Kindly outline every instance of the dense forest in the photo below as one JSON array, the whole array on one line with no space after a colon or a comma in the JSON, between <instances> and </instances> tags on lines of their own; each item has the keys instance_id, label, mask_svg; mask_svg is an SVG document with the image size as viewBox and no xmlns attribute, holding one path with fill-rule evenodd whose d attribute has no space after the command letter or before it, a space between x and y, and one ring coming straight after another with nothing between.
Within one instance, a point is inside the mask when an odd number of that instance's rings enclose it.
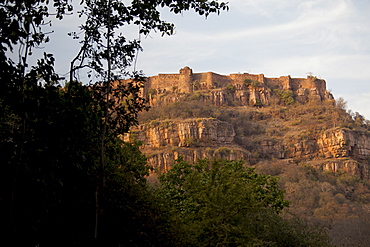
<instances>
[{"instance_id":1,"label":"dense forest","mask_svg":"<svg viewBox=\"0 0 370 247\"><path fill-rule=\"evenodd\" d=\"M141 73L129 70L141 48L140 40L129 40L117 31L125 25L137 25L139 33L146 35L154 30L168 36L174 33L174 25L161 20L159 9L164 7L175 15L191 9L199 14L207 16L228 9L227 4L214 1L180 0L132 1L128 4L118 0L87 0L81 2L83 9L75 14L70 0L6 0L0 2L0 82L0 147L1 153L0 176L0 220L3 245L18 246L309 246L331 246L335 244L328 235L328 220L338 220L333 211L347 220L345 212L355 211L357 203L367 203L369 199L369 183L354 176L322 173L305 166L270 165L262 162L256 152L252 163L209 158L190 163L180 158L175 161L170 171L159 176L158 183L149 183L147 177L152 170L140 148L140 143L122 141L122 135L139 122L139 112L148 110L146 99L139 93L145 80ZM85 19L78 31L70 33L71 38L80 39L80 49L69 65L70 70L68 80L55 73L53 54L45 53L34 65L30 63L34 51L50 41L44 26L56 21L62 21L66 14L74 14ZM338 235L351 234L346 227L366 224L365 218L352 217L350 221L338 221L335 225ZM301 199L284 195L289 189L296 189ZM87 73L90 81L80 81L79 73ZM319 215L323 222L310 220L311 215ZM118 80L124 77L134 78L129 83ZM191 114L177 105L169 113L178 108L180 112ZM342 123L356 125L357 119ZM149 109L148 114L157 114L156 110ZM288 114L289 109L274 114ZM315 201L306 201L315 196ZM150 115L140 115L151 119ZM246 131L242 127L237 131Z\"/></svg>"}]
</instances>

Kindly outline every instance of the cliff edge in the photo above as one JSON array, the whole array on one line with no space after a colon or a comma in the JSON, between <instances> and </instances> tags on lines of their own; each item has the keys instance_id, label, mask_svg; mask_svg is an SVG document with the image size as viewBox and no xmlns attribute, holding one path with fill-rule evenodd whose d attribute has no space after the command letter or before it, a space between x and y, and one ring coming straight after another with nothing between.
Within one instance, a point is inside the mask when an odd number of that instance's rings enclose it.
<instances>
[{"instance_id":1,"label":"cliff edge","mask_svg":"<svg viewBox=\"0 0 370 247\"><path fill-rule=\"evenodd\" d=\"M202 73L195 73L188 67L184 67L176 74L162 74L147 78L142 92L151 107L149 111L140 114L139 119L141 124L125 136L126 141L142 141L142 151L147 154L149 163L154 167L154 173L166 172L180 155L186 160L193 162L200 158L211 157L230 159L244 159L250 166L262 161L271 160L286 163L306 164L321 170L333 172L345 172L364 178L369 178L370 134L368 126L363 122L358 122L341 106L337 104L332 95L326 88L326 81L312 76L305 78L292 78L288 75L277 78L267 78L263 74L255 75L246 73L240 74L220 75L212 72Z\"/></svg>"}]
</instances>

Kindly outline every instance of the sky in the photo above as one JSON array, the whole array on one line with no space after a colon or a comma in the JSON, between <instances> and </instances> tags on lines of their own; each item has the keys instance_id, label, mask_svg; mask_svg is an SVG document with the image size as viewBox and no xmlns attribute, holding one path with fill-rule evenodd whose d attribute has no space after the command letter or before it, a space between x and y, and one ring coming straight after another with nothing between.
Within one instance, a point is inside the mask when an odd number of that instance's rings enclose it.
<instances>
[{"instance_id":1,"label":"sky","mask_svg":"<svg viewBox=\"0 0 370 247\"><path fill-rule=\"evenodd\" d=\"M343 97L347 102L348 109L361 114L370 120L370 0L229 0L229 11L211 15L206 19L191 11L176 15L165 10L162 11L162 19L175 23L176 29L175 35L162 37L158 32L140 37L144 50L138 56L136 69L141 70L149 77L162 73L177 73L181 67L189 66L196 73L211 71L223 75L238 73L263 74L267 77L277 77L289 75L294 78L304 78L311 74L327 81L327 88L336 98ZM55 51L57 71L63 74L69 70L65 66L77 52L78 46L65 33L75 30L76 20L70 16L61 22L54 24L55 33L52 45ZM136 28L126 30L129 37L140 38Z\"/></svg>"}]
</instances>

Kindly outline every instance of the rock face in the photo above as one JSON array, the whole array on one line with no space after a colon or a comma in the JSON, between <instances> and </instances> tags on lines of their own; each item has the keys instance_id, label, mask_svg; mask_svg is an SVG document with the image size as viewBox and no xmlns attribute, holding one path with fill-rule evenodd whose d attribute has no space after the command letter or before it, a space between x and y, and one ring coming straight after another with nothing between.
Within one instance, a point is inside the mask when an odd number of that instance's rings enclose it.
<instances>
[{"instance_id":1,"label":"rock face","mask_svg":"<svg viewBox=\"0 0 370 247\"><path fill-rule=\"evenodd\" d=\"M326 81L310 76L304 79L285 76L278 78L267 78L262 75L243 74L219 75L211 72L205 73L194 73L189 67L182 68L179 74L159 75L147 79L143 92L153 108L158 108L175 103L180 104L190 99L197 104L207 105L221 109L228 109L233 113L232 106L241 109L255 109L253 116L236 121L229 121L223 116L223 121L213 118L203 118L154 120L140 125L124 137L126 141L136 140L142 142L142 148L155 172L165 172L170 169L175 160L181 156L189 162L194 162L198 159L209 157L221 158L230 160L241 159L252 165L260 159L274 159L282 162L297 163L303 161L319 169L334 172L345 172L365 178L370 178L369 166L370 148L370 134L345 128L327 128L311 130L309 135L305 134L304 129L290 127L284 122L289 122L290 116L276 117L271 112L269 121L259 116L259 109L266 108L265 112L269 112L268 107L273 108L277 105L288 106L292 101L302 105L308 104L319 105L329 102L329 107L333 107L333 97L326 89ZM257 134L249 130L255 128L253 124L258 125L258 121L264 121L266 129ZM319 121L330 121L331 116L321 115ZM281 129L280 134L275 134L276 129ZM278 112L284 112L286 108L282 107ZM309 116L310 120L316 116ZM233 118L232 114L228 117Z\"/></svg>"},{"instance_id":2,"label":"rock face","mask_svg":"<svg viewBox=\"0 0 370 247\"><path fill-rule=\"evenodd\" d=\"M362 159L367 159L370 155L370 136L364 133L356 133L348 129L342 128L338 128L325 131L317 141L319 148L319 152L325 156L326 158L351 157Z\"/></svg>"},{"instance_id":3,"label":"rock face","mask_svg":"<svg viewBox=\"0 0 370 247\"><path fill-rule=\"evenodd\" d=\"M164 121L160 122L156 121L146 124L141 125L136 131L132 131L126 138L136 138L142 142L144 148L158 148L168 146L180 147L201 146L224 145L228 145L234 143L235 132L233 126L225 122L214 119L205 119L200 118L198 119L190 119L183 121Z\"/></svg>"},{"instance_id":4,"label":"rock face","mask_svg":"<svg viewBox=\"0 0 370 247\"><path fill-rule=\"evenodd\" d=\"M363 179L369 179L370 177L370 171L368 165L361 164L361 163L355 160L351 159L335 159L337 160L327 161L315 166L318 168L325 171L329 171L335 173L340 172L347 173L353 175L355 175Z\"/></svg>"},{"instance_id":5,"label":"rock face","mask_svg":"<svg viewBox=\"0 0 370 247\"><path fill-rule=\"evenodd\" d=\"M148 155L148 161L154 168L156 172L165 172L170 169L175 160L181 156L187 161L194 162L199 159L210 157L222 158L229 160L234 160L241 159L247 161L253 159L250 151L235 143L235 132L234 128L231 124L214 119L207 119L203 118L180 121L157 121L153 123L141 125L126 136L126 140L137 140L143 143L142 148ZM262 154L269 155L271 158L283 160L314 160L313 165L320 169L335 172L341 171L365 178L370 178L369 167L355 160L364 160L370 158L370 136L362 133L356 133L348 129L342 128L335 128L324 131L317 139L305 140L296 139L288 141L284 139L274 141L268 140L262 140L254 143L254 150Z\"/></svg>"},{"instance_id":6,"label":"rock face","mask_svg":"<svg viewBox=\"0 0 370 247\"><path fill-rule=\"evenodd\" d=\"M141 125L136 129L132 130L129 134L125 136L125 141L139 140L142 144L142 149L149 154L149 163L154 167L156 172L165 172L169 169L176 159L182 156L186 161L194 162L199 159L210 157L222 158L230 160L241 159L248 160L248 152L236 145L234 141L235 134L234 127L229 123L210 118L199 118L197 119L188 119L183 121L179 120L169 121L153 121L150 123Z\"/></svg>"},{"instance_id":7,"label":"rock face","mask_svg":"<svg viewBox=\"0 0 370 247\"><path fill-rule=\"evenodd\" d=\"M152 154L148 156L148 161L150 165L154 168L153 173L160 173L167 172L171 168L175 161L177 159L181 156L183 160L188 161L192 163L200 159L209 158L211 157L216 158L220 158L228 160L248 160L250 154L241 149L234 147L223 147L216 148L191 148L193 147L185 148L177 148L169 150L163 150L160 152Z\"/></svg>"}]
</instances>

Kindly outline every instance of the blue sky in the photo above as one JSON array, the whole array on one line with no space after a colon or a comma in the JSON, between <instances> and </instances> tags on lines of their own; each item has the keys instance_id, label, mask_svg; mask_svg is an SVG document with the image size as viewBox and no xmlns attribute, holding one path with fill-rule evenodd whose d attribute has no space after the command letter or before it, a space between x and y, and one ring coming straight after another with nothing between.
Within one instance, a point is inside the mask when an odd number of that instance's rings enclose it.
<instances>
[{"instance_id":1,"label":"blue sky","mask_svg":"<svg viewBox=\"0 0 370 247\"><path fill-rule=\"evenodd\" d=\"M155 33L141 37L144 51L139 54L136 68L143 71L148 77L160 73L178 73L179 69L185 66L191 67L194 72L213 72L226 75L234 73L246 73L258 74L262 73L267 77L276 77L288 75L295 77L305 77L309 73L326 80L328 89L333 93L335 98L343 97L348 103L348 109L359 112L370 120L370 0L229 0L230 10L219 15L211 15L206 19L190 11L176 16L164 10L162 14L165 20L175 23L176 27L176 34L168 37L163 37ZM72 17L68 17L60 23L55 22L54 27L57 31L52 36L52 43L46 47L54 52L57 60L57 71L63 74L69 70L64 65L68 63L77 51L76 41L71 41L65 33L75 30L76 20ZM131 37L139 38L136 28L128 28L125 32Z\"/></svg>"}]
</instances>

